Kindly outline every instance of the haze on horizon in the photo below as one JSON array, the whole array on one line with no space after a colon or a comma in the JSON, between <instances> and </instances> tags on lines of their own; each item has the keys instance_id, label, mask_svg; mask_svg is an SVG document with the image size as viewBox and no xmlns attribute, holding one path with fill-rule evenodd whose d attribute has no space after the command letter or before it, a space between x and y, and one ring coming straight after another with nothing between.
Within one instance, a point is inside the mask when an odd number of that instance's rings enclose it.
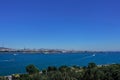
<instances>
[{"instance_id":1,"label":"haze on horizon","mask_svg":"<svg viewBox=\"0 0 120 80\"><path fill-rule=\"evenodd\" d=\"M118 0L0 0L0 45L1 47L3 43L5 47L18 48L24 48L22 47L31 48L36 48L65 49L86 50L116 51L120 51L120 1Z\"/></svg>"}]
</instances>

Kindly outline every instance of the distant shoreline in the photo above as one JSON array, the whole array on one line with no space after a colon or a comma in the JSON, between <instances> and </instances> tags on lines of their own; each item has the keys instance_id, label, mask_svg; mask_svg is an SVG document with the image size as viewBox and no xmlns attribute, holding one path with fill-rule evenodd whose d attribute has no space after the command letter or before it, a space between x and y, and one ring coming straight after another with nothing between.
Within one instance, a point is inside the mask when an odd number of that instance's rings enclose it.
<instances>
[{"instance_id":1,"label":"distant shoreline","mask_svg":"<svg viewBox=\"0 0 120 80\"><path fill-rule=\"evenodd\" d=\"M25 51L27 52L23 51L0 51L0 54L6 53L4 54L8 53L12 54L16 53L23 54L75 54L88 53L92 54L103 53L120 53L120 51L94 51L96 52L92 51L82 51L68 52L41 52L37 51L39 52L34 51L36 52Z\"/></svg>"},{"instance_id":2,"label":"distant shoreline","mask_svg":"<svg viewBox=\"0 0 120 80\"><path fill-rule=\"evenodd\" d=\"M88 50L73 50L59 49L46 49L42 48L38 49L31 49L27 48L19 49L8 48L4 47L0 47L0 53L9 53L7 52L12 53L38 53L47 54L51 54L64 53L107 53L116 52L120 52L120 51L94 51L90 50L92 51Z\"/></svg>"}]
</instances>

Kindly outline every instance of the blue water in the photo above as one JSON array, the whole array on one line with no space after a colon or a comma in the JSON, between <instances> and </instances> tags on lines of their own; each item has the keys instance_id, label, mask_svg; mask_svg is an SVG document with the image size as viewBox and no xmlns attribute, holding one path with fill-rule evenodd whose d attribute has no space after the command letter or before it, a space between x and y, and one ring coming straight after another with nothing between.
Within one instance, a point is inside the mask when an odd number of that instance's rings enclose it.
<instances>
[{"instance_id":1,"label":"blue water","mask_svg":"<svg viewBox=\"0 0 120 80\"><path fill-rule=\"evenodd\" d=\"M90 62L94 62L99 65L103 64L107 64L120 63L120 54L119 52L115 53L116 52L112 53L93 53L95 54L91 53L82 53L66 54L30 54L16 53L12 54L12 53L1 54L0 52L0 76L4 75L8 75L16 73L25 73L25 66L27 66L29 64L33 64L39 68L39 69L43 69L48 67L49 66L55 66L57 67L63 65L73 66L71 65L85 66Z\"/></svg>"}]
</instances>

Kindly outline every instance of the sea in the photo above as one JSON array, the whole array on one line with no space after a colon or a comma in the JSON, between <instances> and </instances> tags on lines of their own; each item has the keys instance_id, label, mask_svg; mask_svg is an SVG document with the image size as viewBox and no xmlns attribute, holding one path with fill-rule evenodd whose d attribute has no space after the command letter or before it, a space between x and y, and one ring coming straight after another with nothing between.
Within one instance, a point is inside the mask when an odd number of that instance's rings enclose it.
<instances>
[{"instance_id":1,"label":"sea","mask_svg":"<svg viewBox=\"0 0 120 80\"><path fill-rule=\"evenodd\" d=\"M27 65L32 64L33 64L40 69L40 70L45 69L49 66L54 66L58 67L63 65L72 66L76 65L79 66L87 66L88 63L93 62L97 64L98 65L115 64L117 63L120 64L120 52L104 52L94 53L96 52L92 53L85 52L83 53L70 53L62 54L64 53L58 54L59 53L54 54L50 54L34 53L0 53L0 76L5 76L13 74L20 73L18 74L26 73L25 68Z\"/></svg>"}]
</instances>

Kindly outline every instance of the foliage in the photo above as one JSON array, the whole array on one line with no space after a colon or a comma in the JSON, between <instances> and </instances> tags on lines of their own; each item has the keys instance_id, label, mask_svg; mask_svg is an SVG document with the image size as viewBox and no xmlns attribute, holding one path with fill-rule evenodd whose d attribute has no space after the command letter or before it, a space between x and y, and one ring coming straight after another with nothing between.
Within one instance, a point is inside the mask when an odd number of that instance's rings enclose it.
<instances>
[{"instance_id":1,"label":"foliage","mask_svg":"<svg viewBox=\"0 0 120 80\"><path fill-rule=\"evenodd\" d=\"M1 75L0 80L8 80L8 79L2 76Z\"/></svg>"},{"instance_id":2,"label":"foliage","mask_svg":"<svg viewBox=\"0 0 120 80\"><path fill-rule=\"evenodd\" d=\"M98 66L94 63L89 63L88 66L83 67L75 66L70 67L66 66L62 66L58 68L54 66L49 66L48 68L41 71L40 72L39 74L38 72L38 68L37 68L33 65L29 65L26 67L26 71L30 74L25 74L17 75L13 76L15 77L15 80L120 80L120 64L103 65L101 65Z\"/></svg>"},{"instance_id":3,"label":"foliage","mask_svg":"<svg viewBox=\"0 0 120 80\"><path fill-rule=\"evenodd\" d=\"M26 66L26 72L28 72L30 74L34 74L39 72L39 69L35 67L35 66L31 64L31 65Z\"/></svg>"}]
</instances>

